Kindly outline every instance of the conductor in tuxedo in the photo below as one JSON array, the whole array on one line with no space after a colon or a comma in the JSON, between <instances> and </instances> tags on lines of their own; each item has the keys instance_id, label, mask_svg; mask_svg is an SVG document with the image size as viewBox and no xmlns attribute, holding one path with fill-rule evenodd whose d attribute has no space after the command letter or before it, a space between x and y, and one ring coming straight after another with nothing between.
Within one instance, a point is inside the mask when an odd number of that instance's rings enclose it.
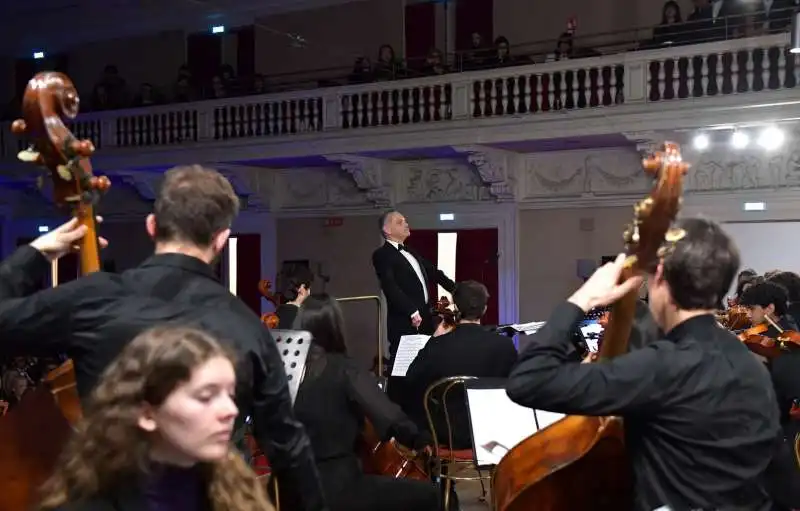
<instances>
[{"instance_id":1,"label":"conductor in tuxedo","mask_svg":"<svg viewBox=\"0 0 800 511\"><path fill-rule=\"evenodd\" d=\"M403 244L410 235L409 225L403 215L397 211L392 210L385 213L380 217L379 226L386 243L372 253L372 261L382 290L387 300L387 327L391 358L394 358L401 335L432 334L434 329L433 319L429 305L428 284L431 280L451 293L455 290L455 283L434 265Z\"/></svg>"}]
</instances>

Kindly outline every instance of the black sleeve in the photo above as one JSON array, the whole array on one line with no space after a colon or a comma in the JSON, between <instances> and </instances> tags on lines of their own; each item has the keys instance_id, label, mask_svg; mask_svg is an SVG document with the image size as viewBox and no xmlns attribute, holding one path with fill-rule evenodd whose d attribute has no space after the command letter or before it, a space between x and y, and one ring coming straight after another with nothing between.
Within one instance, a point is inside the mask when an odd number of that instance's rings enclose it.
<instances>
[{"instance_id":1,"label":"black sleeve","mask_svg":"<svg viewBox=\"0 0 800 511\"><path fill-rule=\"evenodd\" d=\"M379 387L377 379L372 374L360 369L353 364L349 364L345 370L345 374L349 397L356 406L370 421L379 437L384 441L394 437L403 445L414 448L421 447L419 443L424 441L417 427L403 412L400 407L393 403Z\"/></svg>"},{"instance_id":2,"label":"black sleeve","mask_svg":"<svg viewBox=\"0 0 800 511\"><path fill-rule=\"evenodd\" d=\"M325 503L319 477L309 439L303 425L295 418L286 375L281 357L269 331L265 328L261 328L260 353L250 352L251 363L254 369L253 380L253 434L258 444L265 453L275 471L281 488L280 499L283 508L301 511L318 511L327 509Z\"/></svg>"},{"instance_id":3,"label":"black sleeve","mask_svg":"<svg viewBox=\"0 0 800 511\"><path fill-rule=\"evenodd\" d=\"M93 285L98 281L90 276L77 279L56 287L44 289L24 298L4 299L0 303L0 353L8 355L52 356L61 353L72 355L72 343L78 339L73 335L76 324L91 322L97 311L101 310L105 303L106 298L101 287Z\"/></svg>"},{"instance_id":4,"label":"black sleeve","mask_svg":"<svg viewBox=\"0 0 800 511\"><path fill-rule=\"evenodd\" d=\"M534 334L530 344L520 356L508 380L507 393L512 400L526 407L568 414L595 415L621 415L631 413L646 413L658 406L671 385L665 381L659 381L659 362L663 359L654 348L649 347L603 362L584 364L569 360L570 341L573 330L584 314L580 308L570 303L566 302L555 309L547 324Z\"/></svg>"},{"instance_id":5,"label":"black sleeve","mask_svg":"<svg viewBox=\"0 0 800 511\"><path fill-rule=\"evenodd\" d=\"M382 249L378 249L373 253L372 260L381 288L387 300L392 307L398 309L410 317L417 309L413 302L400 288L396 281L394 273L390 263L385 256Z\"/></svg>"},{"instance_id":6,"label":"black sleeve","mask_svg":"<svg viewBox=\"0 0 800 511\"><path fill-rule=\"evenodd\" d=\"M51 267L49 261L33 247L26 245L19 248L7 258L0 263L0 300L11 298L18 298L30 295L38 290Z\"/></svg>"},{"instance_id":7,"label":"black sleeve","mask_svg":"<svg viewBox=\"0 0 800 511\"><path fill-rule=\"evenodd\" d=\"M422 262L428 275L434 275L436 283L444 288L447 292L452 293L455 291L456 283L448 277L445 273L440 270L432 263L426 259L421 257L419 258Z\"/></svg>"}]
</instances>

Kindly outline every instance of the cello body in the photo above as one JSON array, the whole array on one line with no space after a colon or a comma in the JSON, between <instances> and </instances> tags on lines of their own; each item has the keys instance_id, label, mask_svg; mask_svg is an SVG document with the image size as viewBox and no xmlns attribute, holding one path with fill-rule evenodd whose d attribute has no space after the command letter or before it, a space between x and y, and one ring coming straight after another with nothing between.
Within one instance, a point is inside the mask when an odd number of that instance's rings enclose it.
<instances>
[{"instance_id":1,"label":"cello body","mask_svg":"<svg viewBox=\"0 0 800 511\"><path fill-rule=\"evenodd\" d=\"M632 474L625 450L622 423L621 419L600 417L568 416L526 439L511 450L496 467L495 473L504 475L495 478L492 492L496 511L629 511L633 504L633 485Z\"/></svg>"},{"instance_id":2,"label":"cello body","mask_svg":"<svg viewBox=\"0 0 800 511\"><path fill-rule=\"evenodd\" d=\"M424 463L415 455L398 444L393 439L388 441L381 441L370 422L365 419L365 423L361 433L360 444L360 451L363 471L367 474L388 476L396 478L405 478L422 481L430 482L430 477L426 471Z\"/></svg>"}]
</instances>

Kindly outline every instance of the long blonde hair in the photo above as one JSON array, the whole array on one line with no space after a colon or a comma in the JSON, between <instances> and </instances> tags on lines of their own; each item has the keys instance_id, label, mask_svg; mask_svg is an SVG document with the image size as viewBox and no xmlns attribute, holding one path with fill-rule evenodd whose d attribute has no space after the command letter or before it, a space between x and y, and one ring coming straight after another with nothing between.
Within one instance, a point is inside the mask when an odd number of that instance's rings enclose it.
<instances>
[{"instance_id":1,"label":"long blonde hair","mask_svg":"<svg viewBox=\"0 0 800 511\"><path fill-rule=\"evenodd\" d=\"M163 327L147 331L136 337L105 371L84 411L84 418L66 446L56 470L42 488L42 499L38 507L39 511L50 511L69 503L108 494L135 484L148 470L150 446L149 434L137 426L142 402L158 408L180 384L189 380L194 369L211 359L221 356L232 359L214 338L201 331L187 328ZM233 448L223 460L202 464L202 472L208 486L208 498L214 511L258 511L274 509L268 499L264 488L242 457Z\"/></svg>"}]
</instances>

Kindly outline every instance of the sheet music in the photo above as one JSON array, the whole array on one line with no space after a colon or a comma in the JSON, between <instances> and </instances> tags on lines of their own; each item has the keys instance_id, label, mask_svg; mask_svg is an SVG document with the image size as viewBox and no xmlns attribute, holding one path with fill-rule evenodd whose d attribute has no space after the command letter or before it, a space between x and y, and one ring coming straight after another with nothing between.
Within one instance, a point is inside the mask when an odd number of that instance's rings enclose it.
<instances>
[{"instance_id":1,"label":"sheet music","mask_svg":"<svg viewBox=\"0 0 800 511\"><path fill-rule=\"evenodd\" d=\"M391 375L395 377L405 377L410 366L417 356L419 352L427 343L430 338L428 335L406 335L401 337L395 357Z\"/></svg>"},{"instance_id":2,"label":"sheet music","mask_svg":"<svg viewBox=\"0 0 800 511\"><path fill-rule=\"evenodd\" d=\"M537 431L535 414L535 410L518 405L510 400L504 388L480 389L473 389L467 388L467 397L478 466L496 465L508 451Z\"/></svg>"},{"instance_id":3,"label":"sheet music","mask_svg":"<svg viewBox=\"0 0 800 511\"><path fill-rule=\"evenodd\" d=\"M530 335L534 333L540 329L547 322L543 321L537 322L532 322L521 324L514 324L510 325L515 331Z\"/></svg>"}]
</instances>

